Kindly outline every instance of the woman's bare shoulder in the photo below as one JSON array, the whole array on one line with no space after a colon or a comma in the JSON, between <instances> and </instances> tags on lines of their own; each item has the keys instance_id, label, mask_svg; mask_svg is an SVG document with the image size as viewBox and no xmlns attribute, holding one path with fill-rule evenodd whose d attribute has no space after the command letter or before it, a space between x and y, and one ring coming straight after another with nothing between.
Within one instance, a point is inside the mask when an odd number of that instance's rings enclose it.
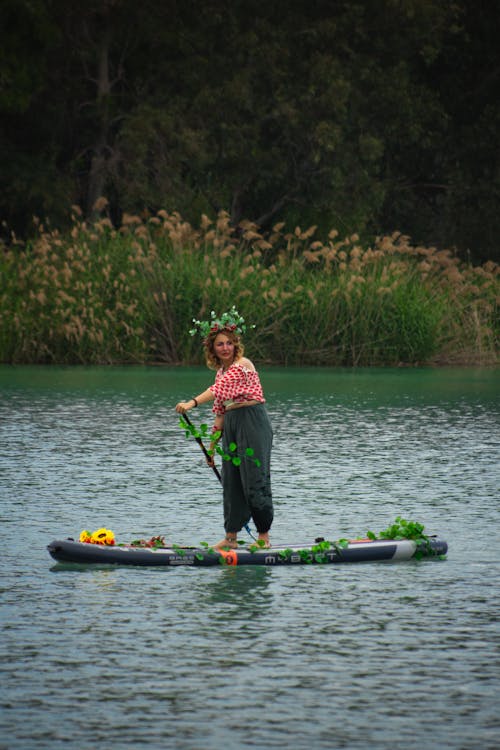
<instances>
[{"instance_id":1,"label":"woman's bare shoulder","mask_svg":"<svg viewBox=\"0 0 500 750\"><path fill-rule=\"evenodd\" d=\"M237 360L236 364L250 370L255 371L255 367L251 361L251 360L246 357L243 356Z\"/></svg>"}]
</instances>

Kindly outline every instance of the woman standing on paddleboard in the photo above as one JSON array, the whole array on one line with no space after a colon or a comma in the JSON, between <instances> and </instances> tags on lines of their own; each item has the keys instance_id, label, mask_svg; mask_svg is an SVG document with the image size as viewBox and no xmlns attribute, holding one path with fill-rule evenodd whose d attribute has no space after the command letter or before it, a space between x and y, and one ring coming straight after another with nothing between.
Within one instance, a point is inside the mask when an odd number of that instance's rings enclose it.
<instances>
[{"instance_id":1,"label":"woman standing on paddleboard","mask_svg":"<svg viewBox=\"0 0 500 750\"><path fill-rule=\"evenodd\" d=\"M223 449L226 454L230 452L230 445L235 444L240 462L224 461L222 468L223 499L225 538L216 544L215 548L236 548L238 531L252 518L258 533L258 541L266 547L270 547L269 532L273 519L273 508L270 475L270 462L273 434L258 373L250 360L244 356L244 349L240 336L246 329L243 319L233 306L230 311L222 314L218 319L213 311L210 321L193 321L196 327L189 332L194 336L198 331L202 335L207 366L217 371L214 384L193 399L176 404L176 411L181 414L199 405L213 401L214 425L211 453L221 435ZM247 448L254 459L247 459ZM213 452L209 463L213 467Z\"/></svg>"}]
</instances>

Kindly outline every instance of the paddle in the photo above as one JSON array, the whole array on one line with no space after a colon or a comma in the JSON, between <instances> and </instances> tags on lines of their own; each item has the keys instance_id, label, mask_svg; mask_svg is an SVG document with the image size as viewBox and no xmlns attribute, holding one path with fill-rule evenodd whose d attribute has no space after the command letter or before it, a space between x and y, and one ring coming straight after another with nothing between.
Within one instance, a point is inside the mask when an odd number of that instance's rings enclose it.
<instances>
[{"instance_id":1,"label":"paddle","mask_svg":"<svg viewBox=\"0 0 500 750\"><path fill-rule=\"evenodd\" d=\"M200 446L207 460L211 460L212 458L208 452L201 438L195 434L193 425L186 413L180 415L192 429L193 428L192 433L196 441ZM214 463L211 466L220 483L222 483L222 479L220 473Z\"/></svg>"}]
</instances>

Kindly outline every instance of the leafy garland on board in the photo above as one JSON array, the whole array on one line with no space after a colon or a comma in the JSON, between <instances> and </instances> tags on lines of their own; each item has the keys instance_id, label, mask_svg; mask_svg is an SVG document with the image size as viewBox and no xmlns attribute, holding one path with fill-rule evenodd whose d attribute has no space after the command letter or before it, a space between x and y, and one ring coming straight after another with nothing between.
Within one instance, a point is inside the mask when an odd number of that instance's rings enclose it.
<instances>
[{"instance_id":1,"label":"leafy garland on board","mask_svg":"<svg viewBox=\"0 0 500 750\"><path fill-rule=\"evenodd\" d=\"M432 549L430 537L424 533L424 525L418 522L405 520L401 516L397 516L394 522L385 529L379 532L367 531L365 537L359 537L353 540L342 538L335 541L329 541L319 537L310 548L302 549L293 549L289 548L278 551L278 556L284 560L289 559L293 555L299 555L304 563L328 563L327 553L333 550L338 554L352 542L387 540L410 540L415 542L416 548L414 556L416 560L429 556L435 556L442 559L446 556L439 554ZM187 549L175 544L166 545L164 536L157 535L148 540L142 539L136 539L128 544L121 543L116 545L122 547L129 546L155 549L168 547L172 549L180 556L185 556ZM115 536L109 529L101 528L92 534L85 530L80 533L80 542L95 544L110 545L115 545ZM197 549L210 554L218 554L221 565L227 564L225 556L205 542L200 542ZM244 547L251 552L257 552L265 548L264 540L260 540L250 545L240 540L237 545ZM200 561L204 557L201 551L195 551L195 557Z\"/></svg>"}]
</instances>

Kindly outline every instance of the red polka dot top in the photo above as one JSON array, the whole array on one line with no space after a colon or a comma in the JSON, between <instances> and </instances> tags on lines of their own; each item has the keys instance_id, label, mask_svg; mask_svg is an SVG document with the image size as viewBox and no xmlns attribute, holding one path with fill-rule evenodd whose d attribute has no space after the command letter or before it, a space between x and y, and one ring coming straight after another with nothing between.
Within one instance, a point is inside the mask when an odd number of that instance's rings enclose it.
<instances>
[{"instance_id":1,"label":"red polka dot top","mask_svg":"<svg viewBox=\"0 0 500 750\"><path fill-rule=\"evenodd\" d=\"M265 400L258 373L241 364L234 362L225 372L222 367L216 372L215 382L210 388L214 395L213 413L217 415L223 415L229 402L242 402L250 400L254 400L264 404Z\"/></svg>"}]
</instances>

